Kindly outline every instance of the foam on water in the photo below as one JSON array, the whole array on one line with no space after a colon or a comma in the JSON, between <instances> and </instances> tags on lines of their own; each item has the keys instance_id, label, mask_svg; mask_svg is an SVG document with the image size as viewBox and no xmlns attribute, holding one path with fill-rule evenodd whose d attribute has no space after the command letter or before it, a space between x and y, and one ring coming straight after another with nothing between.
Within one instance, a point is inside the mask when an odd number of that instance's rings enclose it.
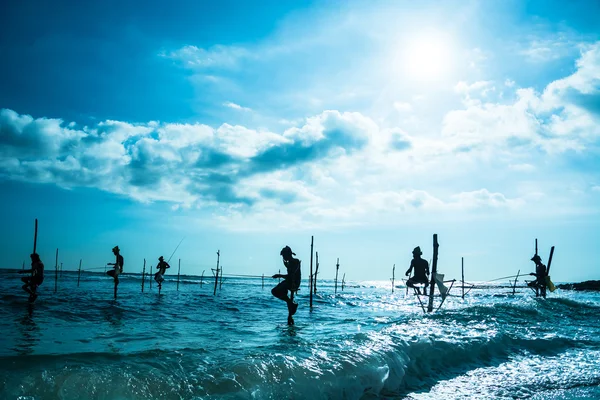
<instances>
[{"instance_id":1,"label":"foam on water","mask_svg":"<svg viewBox=\"0 0 600 400\"><path fill-rule=\"evenodd\" d=\"M261 279L227 278L217 296L213 296L214 282L206 280L201 288L196 277L184 276L176 292L176 277L169 276L160 295L147 284L142 294L139 276L126 275L122 278L117 302L112 300L112 280L100 274L83 273L80 288L76 288L77 274L64 272L55 295L53 276L49 274L33 307L19 289L18 275L5 271L0 272L0 397L10 399L189 399L212 398L270 399L469 398L598 398L600 394L600 328L596 320L600 314L600 295L557 291L546 300L536 299L526 289L514 296L506 295L506 289L473 292L464 299L449 297L440 312L424 315L416 298L400 288L392 296L388 282L354 282L334 297L332 281L320 281L312 313L308 309L307 288L304 284L297 298L300 304L295 327L286 326L286 305L270 296L270 288L278 281L265 278L264 290Z\"/></svg>"}]
</instances>

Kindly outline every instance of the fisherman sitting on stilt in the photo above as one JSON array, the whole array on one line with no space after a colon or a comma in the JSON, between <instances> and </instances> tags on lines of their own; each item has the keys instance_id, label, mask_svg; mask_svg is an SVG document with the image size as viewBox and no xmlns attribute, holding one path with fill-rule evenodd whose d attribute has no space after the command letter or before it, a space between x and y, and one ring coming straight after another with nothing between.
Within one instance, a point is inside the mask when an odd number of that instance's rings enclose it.
<instances>
[{"instance_id":1,"label":"fisherman sitting on stilt","mask_svg":"<svg viewBox=\"0 0 600 400\"><path fill-rule=\"evenodd\" d=\"M157 265L157 271L154 278L157 283L158 283L159 289L159 291L162 287L162 283L164 280L164 275L166 271L167 268L171 268L167 261L164 261L163 255L158 258L159 262Z\"/></svg>"},{"instance_id":2,"label":"fisherman sitting on stilt","mask_svg":"<svg viewBox=\"0 0 600 400\"><path fill-rule=\"evenodd\" d=\"M288 309L288 324L293 325L294 321L292 316L297 312L298 304L293 302L293 294L300 288L301 274L301 261L291 256L295 255L288 245L281 250L280 255L282 256L284 265L288 271L287 275L277 274L273 275L272 278L284 278L277 286L272 289L273 296L286 302ZM290 298L287 293L289 289L290 293Z\"/></svg>"},{"instance_id":3,"label":"fisherman sitting on stilt","mask_svg":"<svg viewBox=\"0 0 600 400\"><path fill-rule=\"evenodd\" d=\"M536 289L536 295L546 297L546 281L547 271L546 267L542 262L541 258L537 253L530 259L535 262L536 268L536 272L528 274L536 277L536 280L529 282L528 286Z\"/></svg>"},{"instance_id":4,"label":"fisherman sitting on stilt","mask_svg":"<svg viewBox=\"0 0 600 400\"><path fill-rule=\"evenodd\" d=\"M107 265L113 265L114 269L105 273L114 278L114 298L117 299L117 289L119 282L118 276L123 272L123 267L124 261L123 257L120 253L120 250L118 246L115 246L112 250L114 255L116 256L116 263L107 263Z\"/></svg>"},{"instance_id":5,"label":"fisherman sitting on stilt","mask_svg":"<svg viewBox=\"0 0 600 400\"><path fill-rule=\"evenodd\" d=\"M44 279L44 266L38 254L33 252L30 256L31 260L31 269L17 271L20 273L31 273L31 277L24 277L20 279L25 283L21 288L30 294L29 301L32 302L37 298L37 289L42 283Z\"/></svg>"},{"instance_id":6,"label":"fisherman sitting on stilt","mask_svg":"<svg viewBox=\"0 0 600 400\"><path fill-rule=\"evenodd\" d=\"M421 258L422 253L420 247L418 246L412 251L413 257L410 266L405 275L410 276L412 270L414 269L414 276L410 277L406 283L408 287L414 288L419 296L421 293L419 287L414 284L424 284L424 295L427 295L427 285L429 281L429 265L427 261Z\"/></svg>"}]
</instances>

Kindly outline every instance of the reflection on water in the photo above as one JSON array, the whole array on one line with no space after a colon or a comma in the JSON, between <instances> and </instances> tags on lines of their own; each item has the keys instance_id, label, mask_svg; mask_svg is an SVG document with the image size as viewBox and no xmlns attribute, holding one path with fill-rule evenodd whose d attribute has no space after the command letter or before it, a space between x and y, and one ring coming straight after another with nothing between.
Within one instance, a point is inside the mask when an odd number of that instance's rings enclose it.
<instances>
[{"instance_id":1,"label":"reflection on water","mask_svg":"<svg viewBox=\"0 0 600 400\"><path fill-rule=\"evenodd\" d=\"M36 344L39 342L40 334L40 329L35 321L34 312L35 304L28 303L25 315L18 321L18 330L20 334L15 343L14 350L20 355L27 355L32 353Z\"/></svg>"}]
</instances>

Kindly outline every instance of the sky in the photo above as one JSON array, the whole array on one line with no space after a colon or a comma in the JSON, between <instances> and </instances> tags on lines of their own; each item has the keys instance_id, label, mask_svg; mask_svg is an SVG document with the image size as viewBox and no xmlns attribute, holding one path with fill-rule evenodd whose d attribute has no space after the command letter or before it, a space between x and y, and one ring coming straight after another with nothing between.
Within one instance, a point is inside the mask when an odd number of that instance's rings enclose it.
<instances>
[{"instance_id":1,"label":"sky","mask_svg":"<svg viewBox=\"0 0 600 400\"><path fill-rule=\"evenodd\" d=\"M282 268L279 250L288 244L302 261L303 277L309 276L311 236L324 278L334 278L337 259L347 280L388 280L397 265L396 279L405 274L415 245L431 260L433 234L439 234L438 271L459 280L463 257L466 280L484 281L532 271L536 237L543 262L547 262L551 246L556 246L550 274L554 282L598 279L600 216L600 3L596 1L269 1L148 1L144 3L90 0L86 2L33 0L3 4L0 14L0 212L5 228L0 235L5 268L19 268L33 249L34 219L39 218L38 251L47 268L54 268L56 248L64 269L98 268L113 260L112 246L121 247L126 272L141 272L144 260L153 266L161 255L170 260L175 269L181 258L181 274L210 274L220 249L223 272L269 276Z\"/></svg>"}]
</instances>

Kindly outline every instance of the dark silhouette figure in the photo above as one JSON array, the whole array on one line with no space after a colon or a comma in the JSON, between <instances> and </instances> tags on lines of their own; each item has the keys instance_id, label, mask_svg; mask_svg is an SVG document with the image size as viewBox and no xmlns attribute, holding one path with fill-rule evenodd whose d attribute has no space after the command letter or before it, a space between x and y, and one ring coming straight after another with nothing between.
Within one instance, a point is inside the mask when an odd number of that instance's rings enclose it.
<instances>
[{"instance_id":1,"label":"dark silhouette figure","mask_svg":"<svg viewBox=\"0 0 600 400\"><path fill-rule=\"evenodd\" d=\"M20 273L31 273L31 277L22 277L21 280L25 283L22 287L26 292L30 294L29 301L34 302L37 297L37 288L42 284L44 277L44 266L38 254L33 252L30 256L31 258L31 269L17 271Z\"/></svg>"},{"instance_id":2,"label":"dark silhouette figure","mask_svg":"<svg viewBox=\"0 0 600 400\"><path fill-rule=\"evenodd\" d=\"M528 274L536 277L536 280L529 282L527 286L534 288L536 291L536 296L540 296L546 297L546 283L547 269L545 265L543 264L540 256L536 254L530 259L535 262L536 268L536 272Z\"/></svg>"},{"instance_id":3,"label":"dark silhouette figure","mask_svg":"<svg viewBox=\"0 0 600 400\"><path fill-rule=\"evenodd\" d=\"M407 286L415 289L419 295L421 293L419 287L414 284L424 284L424 295L427 295L427 285L429 281L429 265L427 261L421 258L422 253L420 247L418 246L412 250L413 259L408 270L406 271L405 275L409 277L407 282ZM410 276L411 272L414 268L414 274L411 278Z\"/></svg>"},{"instance_id":4,"label":"dark silhouette figure","mask_svg":"<svg viewBox=\"0 0 600 400\"><path fill-rule=\"evenodd\" d=\"M164 260L163 256L160 256L158 260L160 261L157 265L157 271L155 274L154 278L157 283L158 283L159 289L159 291L162 287L162 283L164 280L164 275L166 271L166 269L170 268L170 265L165 261Z\"/></svg>"},{"instance_id":5,"label":"dark silhouette figure","mask_svg":"<svg viewBox=\"0 0 600 400\"><path fill-rule=\"evenodd\" d=\"M114 298L117 299L117 289L119 282L118 276L123 272L124 259L120 253L120 250L118 246L115 246L112 250L114 255L116 256L116 263L107 263L107 265L113 265L114 269L106 272L106 274L114 278Z\"/></svg>"},{"instance_id":6,"label":"dark silhouette figure","mask_svg":"<svg viewBox=\"0 0 600 400\"><path fill-rule=\"evenodd\" d=\"M293 325L294 321L292 316L297 312L298 304L293 301L294 293L299 290L301 278L301 261L293 257L295 254L288 245L281 250L280 255L282 256L284 265L287 270L287 275L277 274L273 275L272 278L284 278L277 286L272 289L273 296L286 302L288 309L288 324ZM290 297L288 297L287 291L290 291Z\"/></svg>"}]
</instances>

